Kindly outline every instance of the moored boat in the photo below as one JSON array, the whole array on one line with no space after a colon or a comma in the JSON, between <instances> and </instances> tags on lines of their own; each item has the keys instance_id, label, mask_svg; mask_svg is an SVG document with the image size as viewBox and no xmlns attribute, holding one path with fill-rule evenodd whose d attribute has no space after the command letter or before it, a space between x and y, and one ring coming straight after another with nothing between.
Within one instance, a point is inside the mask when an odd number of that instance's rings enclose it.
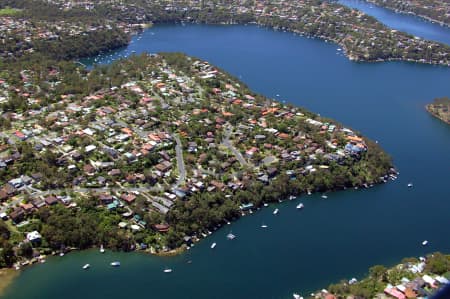
<instances>
[{"instance_id":1,"label":"moored boat","mask_svg":"<svg viewBox=\"0 0 450 299\"><path fill-rule=\"evenodd\" d=\"M279 210L277 207L273 212L274 215L277 215L279 211Z\"/></svg>"},{"instance_id":2,"label":"moored boat","mask_svg":"<svg viewBox=\"0 0 450 299\"><path fill-rule=\"evenodd\" d=\"M104 253L105 251L104 247L103 246L102 244L100 247L100 251L99 249L100 253Z\"/></svg>"},{"instance_id":3,"label":"moored boat","mask_svg":"<svg viewBox=\"0 0 450 299\"><path fill-rule=\"evenodd\" d=\"M233 240L236 236L230 232L231 233L227 234L227 239L229 240Z\"/></svg>"},{"instance_id":4,"label":"moored boat","mask_svg":"<svg viewBox=\"0 0 450 299\"><path fill-rule=\"evenodd\" d=\"M426 241L425 239L422 243L423 246L426 246L428 243L427 239Z\"/></svg>"},{"instance_id":5,"label":"moored boat","mask_svg":"<svg viewBox=\"0 0 450 299\"><path fill-rule=\"evenodd\" d=\"M119 261L113 261L115 262L112 262L109 264L113 267L119 267L121 265Z\"/></svg>"},{"instance_id":6,"label":"moored boat","mask_svg":"<svg viewBox=\"0 0 450 299\"><path fill-rule=\"evenodd\" d=\"M215 242L211 244L210 248L213 249L215 248L217 244Z\"/></svg>"},{"instance_id":7,"label":"moored boat","mask_svg":"<svg viewBox=\"0 0 450 299\"><path fill-rule=\"evenodd\" d=\"M90 268L90 264L85 264L82 268L85 270L89 269Z\"/></svg>"},{"instance_id":8,"label":"moored boat","mask_svg":"<svg viewBox=\"0 0 450 299\"><path fill-rule=\"evenodd\" d=\"M304 208L304 204L303 203L299 203L296 207L298 209L303 209Z\"/></svg>"},{"instance_id":9,"label":"moored boat","mask_svg":"<svg viewBox=\"0 0 450 299\"><path fill-rule=\"evenodd\" d=\"M165 273L171 273L173 270L169 268L167 268L162 271Z\"/></svg>"}]
</instances>

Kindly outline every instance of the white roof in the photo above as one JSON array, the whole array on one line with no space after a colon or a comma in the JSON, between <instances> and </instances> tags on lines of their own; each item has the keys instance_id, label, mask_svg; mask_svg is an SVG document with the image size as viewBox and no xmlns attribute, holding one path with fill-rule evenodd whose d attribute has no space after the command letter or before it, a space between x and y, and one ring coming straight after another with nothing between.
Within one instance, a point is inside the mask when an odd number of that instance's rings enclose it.
<instances>
[{"instance_id":1,"label":"white roof","mask_svg":"<svg viewBox=\"0 0 450 299\"><path fill-rule=\"evenodd\" d=\"M434 284L435 282L435 280L431 277L429 275L425 275L422 277L425 282L430 284Z\"/></svg>"},{"instance_id":2,"label":"white roof","mask_svg":"<svg viewBox=\"0 0 450 299\"><path fill-rule=\"evenodd\" d=\"M29 241L33 241L36 240L41 239L41 236L39 232L35 231L28 233L27 234L27 238Z\"/></svg>"},{"instance_id":3,"label":"white roof","mask_svg":"<svg viewBox=\"0 0 450 299\"><path fill-rule=\"evenodd\" d=\"M92 129L88 128L87 128L83 130L84 133L91 136L95 133Z\"/></svg>"},{"instance_id":4,"label":"white roof","mask_svg":"<svg viewBox=\"0 0 450 299\"><path fill-rule=\"evenodd\" d=\"M94 145L89 145L85 147L85 151L88 152L92 151L96 149L96 146Z\"/></svg>"},{"instance_id":5,"label":"white roof","mask_svg":"<svg viewBox=\"0 0 450 299\"><path fill-rule=\"evenodd\" d=\"M435 279L439 282L443 284L448 284L449 282L449 280L444 277L440 276L436 276Z\"/></svg>"}]
</instances>

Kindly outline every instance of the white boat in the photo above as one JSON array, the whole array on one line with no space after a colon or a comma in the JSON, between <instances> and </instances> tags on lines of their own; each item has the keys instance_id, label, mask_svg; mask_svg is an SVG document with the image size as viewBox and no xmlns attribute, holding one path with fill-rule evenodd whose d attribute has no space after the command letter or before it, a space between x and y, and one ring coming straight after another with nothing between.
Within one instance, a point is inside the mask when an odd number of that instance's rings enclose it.
<instances>
[{"instance_id":1,"label":"white boat","mask_svg":"<svg viewBox=\"0 0 450 299\"><path fill-rule=\"evenodd\" d=\"M412 188L413 187L413 183L408 183L407 186L408 188Z\"/></svg>"},{"instance_id":2,"label":"white boat","mask_svg":"<svg viewBox=\"0 0 450 299\"><path fill-rule=\"evenodd\" d=\"M167 268L162 271L165 273L171 273L173 270L169 268Z\"/></svg>"},{"instance_id":3,"label":"white boat","mask_svg":"<svg viewBox=\"0 0 450 299\"><path fill-rule=\"evenodd\" d=\"M59 256L62 257L64 256L64 252L60 252Z\"/></svg>"},{"instance_id":4,"label":"white boat","mask_svg":"<svg viewBox=\"0 0 450 299\"><path fill-rule=\"evenodd\" d=\"M261 228L267 228L269 227L265 224L263 224L262 223Z\"/></svg>"},{"instance_id":5,"label":"white boat","mask_svg":"<svg viewBox=\"0 0 450 299\"><path fill-rule=\"evenodd\" d=\"M99 253L104 253L105 251L104 247L103 246L102 244L99 251L101 252Z\"/></svg>"},{"instance_id":6,"label":"white boat","mask_svg":"<svg viewBox=\"0 0 450 299\"><path fill-rule=\"evenodd\" d=\"M269 205L266 203L264 203L264 207L267 207Z\"/></svg>"},{"instance_id":7,"label":"white boat","mask_svg":"<svg viewBox=\"0 0 450 299\"><path fill-rule=\"evenodd\" d=\"M85 270L89 269L90 268L90 264L85 264L82 268Z\"/></svg>"},{"instance_id":8,"label":"white boat","mask_svg":"<svg viewBox=\"0 0 450 299\"><path fill-rule=\"evenodd\" d=\"M323 199L327 199L328 197L328 196L324 194L321 196Z\"/></svg>"},{"instance_id":9,"label":"white boat","mask_svg":"<svg viewBox=\"0 0 450 299\"><path fill-rule=\"evenodd\" d=\"M298 209L303 209L304 208L304 204L303 203L299 203L296 207Z\"/></svg>"},{"instance_id":10,"label":"white boat","mask_svg":"<svg viewBox=\"0 0 450 299\"><path fill-rule=\"evenodd\" d=\"M211 249L214 249L215 248L217 244L215 242L211 244L213 245L210 246Z\"/></svg>"},{"instance_id":11,"label":"white boat","mask_svg":"<svg viewBox=\"0 0 450 299\"><path fill-rule=\"evenodd\" d=\"M274 215L277 215L279 211L278 207L277 210L276 208L273 212Z\"/></svg>"},{"instance_id":12,"label":"white boat","mask_svg":"<svg viewBox=\"0 0 450 299\"><path fill-rule=\"evenodd\" d=\"M426 246L428 243L427 239L426 241L425 239L422 243L423 246Z\"/></svg>"},{"instance_id":13,"label":"white boat","mask_svg":"<svg viewBox=\"0 0 450 299\"><path fill-rule=\"evenodd\" d=\"M119 267L121 265L119 261L113 261L115 262L112 262L109 264L113 267Z\"/></svg>"},{"instance_id":14,"label":"white boat","mask_svg":"<svg viewBox=\"0 0 450 299\"><path fill-rule=\"evenodd\" d=\"M291 195L290 197L289 195L289 200L292 200L296 198L295 196Z\"/></svg>"},{"instance_id":15,"label":"white boat","mask_svg":"<svg viewBox=\"0 0 450 299\"><path fill-rule=\"evenodd\" d=\"M303 297L296 293L294 293L293 296L294 299L303 299Z\"/></svg>"},{"instance_id":16,"label":"white boat","mask_svg":"<svg viewBox=\"0 0 450 299\"><path fill-rule=\"evenodd\" d=\"M230 232L227 236L228 241L229 240L233 240L236 236Z\"/></svg>"}]
</instances>

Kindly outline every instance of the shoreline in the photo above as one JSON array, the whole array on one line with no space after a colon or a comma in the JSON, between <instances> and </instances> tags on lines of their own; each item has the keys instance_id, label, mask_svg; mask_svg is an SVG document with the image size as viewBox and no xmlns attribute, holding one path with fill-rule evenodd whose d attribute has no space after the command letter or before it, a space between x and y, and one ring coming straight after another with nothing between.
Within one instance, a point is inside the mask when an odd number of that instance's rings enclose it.
<instances>
[{"instance_id":1,"label":"shoreline","mask_svg":"<svg viewBox=\"0 0 450 299\"><path fill-rule=\"evenodd\" d=\"M15 270L11 268L1 268L0 271L0 296L2 296L3 295L5 291L14 280L20 273L20 271Z\"/></svg>"},{"instance_id":2,"label":"shoreline","mask_svg":"<svg viewBox=\"0 0 450 299\"><path fill-rule=\"evenodd\" d=\"M431 105L433 104L428 104L424 106L426 107L425 108L429 114L443 122L449 125L450 125L450 121L448 121L440 117L440 116L430 109L430 105Z\"/></svg>"},{"instance_id":3,"label":"shoreline","mask_svg":"<svg viewBox=\"0 0 450 299\"><path fill-rule=\"evenodd\" d=\"M131 253L133 252L146 254L161 257L173 257L183 254L202 241L212 235L226 225L236 222L243 217L256 213L266 207L261 204L261 206L255 206L251 209L246 211L241 211L241 214L236 218L228 220L224 219L224 223L220 224L206 234L198 236L192 240L191 246L184 244L176 248L166 251L155 251L153 247L149 247L148 249L136 249L129 251L117 251L115 252ZM314 191L311 193L304 193L297 195L292 195L283 199L278 199L277 201L267 202L267 204L276 206L287 201L297 200L306 196L323 194L327 194L331 192L335 192L351 190L370 189L387 183L391 180L397 180L392 175L398 175L398 172L396 168L392 168L385 176L385 181L375 182L371 184L364 183L354 187L336 188L332 188L328 190L320 191ZM47 257L53 257L58 255L58 252L53 252L48 255L43 255L39 258L27 259L21 260L19 268L13 266L9 268L0 268L0 278L2 277L2 271L14 273L5 288L17 277L24 268L40 264L40 260L45 261ZM82 252L92 250L98 250L98 246L93 246L85 249L69 248L64 254L66 255L74 251ZM0 280L0 296L2 292L2 281ZM106 247L104 248L107 250L114 251Z\"/></svg>"},{"instance_id":4,"label":"shoreline","mask_svg":"<svg viewBox=\"0 0 450 299\"><path fill-rule=\"evenodd\" d=\"M437 66L450 67L450 63L447 64L434 61L427 61L424 59L414 59L398 57L384 58L368 59L349 53L349 52L345 44L334 38L318 35L310 34L306 32L289 28L290 27L281 27L267 26L266 24L258 22L238 23L202 23L194 21L187 22L186 20L182 22L156 23L152 23L147 27L143 27L141 32L129 35L130 39L125 47L130 46L132 37L138 35L147 30L155 27L159 25L171 25L188 24L214 26L216 25L223 26L232 26L239 25L244 26L253 25L262 28L266 28L275 31L279 31L288 32L303 38L319 39L326 43L330 42L341 48L344 55L350 62L363 63L372 63L395 62L403 62ZM125 46L109 48L106 52L100 52L95 55L100 55L117 50ZM92 55L85 57L77 57L74 61L81 63L80 61L93 56Z\"/></svg>"},{"instance_id":5,"label":"shoreline","mask_svg":"<svg viewBox=\"0 0 450 299\"><path fill-rule=\"evenodd\" d=\"M445 27L450 28L450 24L448 24L443 21L438 20L428 16L420 14L418 14L413 11L400 10L388 7L389 6L381 6L380 4L373 0L364 0L367 2L377 6L378 7L382 8L387 9L396 13L413 16L420 18L431 23L435 23L443 27Z\"/></svg>"}]
</instances>

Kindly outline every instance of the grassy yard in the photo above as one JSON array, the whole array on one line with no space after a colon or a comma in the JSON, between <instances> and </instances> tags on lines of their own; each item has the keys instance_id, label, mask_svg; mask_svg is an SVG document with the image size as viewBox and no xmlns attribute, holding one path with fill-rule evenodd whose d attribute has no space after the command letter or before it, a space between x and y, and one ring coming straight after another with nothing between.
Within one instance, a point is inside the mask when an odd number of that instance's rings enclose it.
<instances>
[{"instance_id":1,"label":"grassy yard","mask_svg":"<svg viewBox=\"0 0 450 299\"><path fill-rule=\"evenodd\" d=\"M17 14L21 11L20 10L12 8L2 8L4 9L0 9L0 16L12 16Z\"/></svg>"}]
</instances>

